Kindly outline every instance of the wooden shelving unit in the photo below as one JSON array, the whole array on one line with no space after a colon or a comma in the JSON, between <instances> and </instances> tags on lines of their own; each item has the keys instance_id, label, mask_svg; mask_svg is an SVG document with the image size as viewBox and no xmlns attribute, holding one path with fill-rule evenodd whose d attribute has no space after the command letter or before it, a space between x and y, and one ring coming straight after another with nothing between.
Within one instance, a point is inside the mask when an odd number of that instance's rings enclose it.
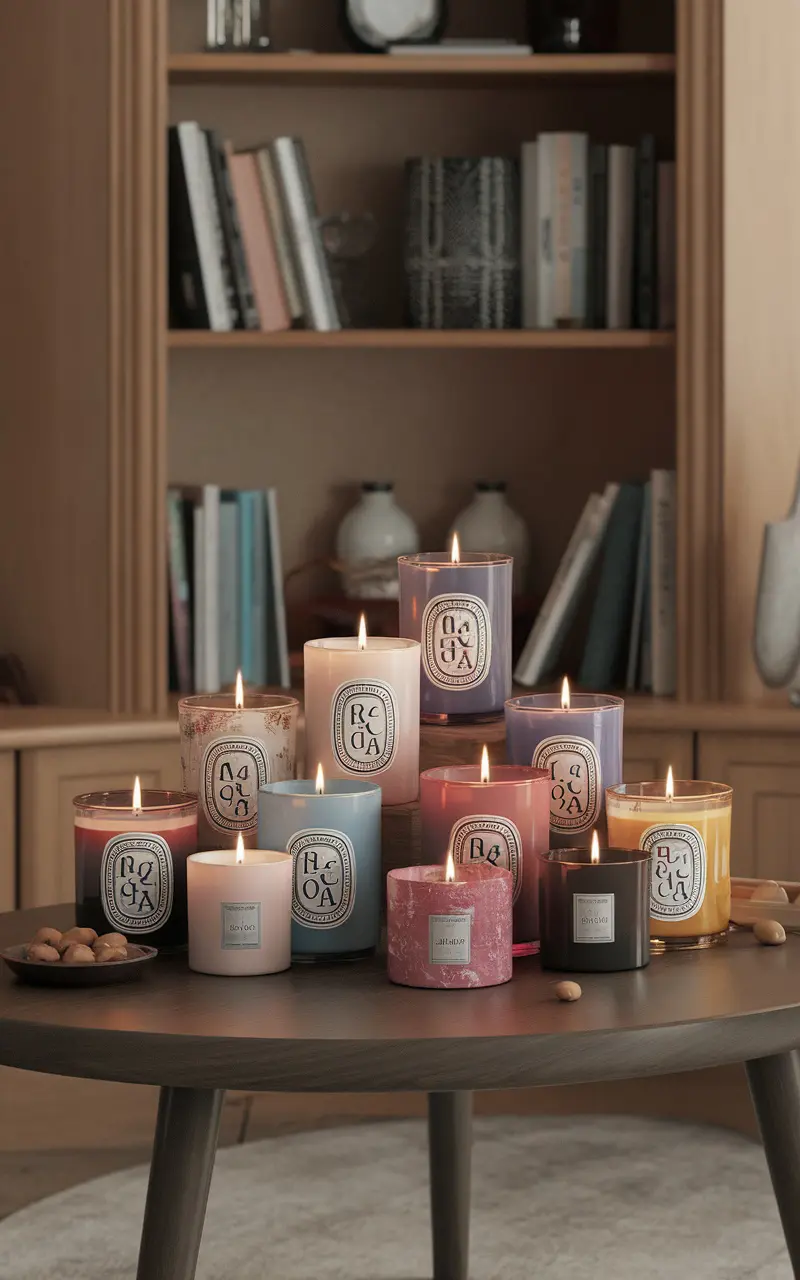
<instances>
[{"instance_id":1,"label":"wooden shelving unit","mask_svg":"<svg viewBox=\"0 0 800 1280\"><path fill-rule=\"evenodd\" d=\"M240 331L220 333L197 330L171 330L167 341L171 349L235 350L246 349L356 350L387 349L421 351L453 350L498 351L559 349L564 350L598 349L605 350L670 349L675 347L675 333L671 331L626 330L622 331L592 330L509 330L501 331L386 329L353 330L326 333L304 330L282 332Z\"/></svg>"}]
</instances>

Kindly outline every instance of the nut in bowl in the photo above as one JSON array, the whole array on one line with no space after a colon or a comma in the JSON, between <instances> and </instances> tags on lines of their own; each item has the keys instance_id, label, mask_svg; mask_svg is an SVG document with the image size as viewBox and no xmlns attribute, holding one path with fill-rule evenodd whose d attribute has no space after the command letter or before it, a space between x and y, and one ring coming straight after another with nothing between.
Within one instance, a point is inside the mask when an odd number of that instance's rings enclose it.
<instances>
[{"instance_id":1,"label":"nut in bowl","mask_svg":"<svg viewBox=\"0 0 800 1280\"><path fill-rule=\"evenodd\" d=\"M146 962L155 959L158 953L156 948L131 944L123 934L113 933L98 936L94 930L76 927L63 932L46 926L37 930L30 942L6 949L0 956L18 979L33 985L85 987L130 981L140 976Z\"/></svg>"},{"instance_id":2,"label":"nut in bowl","mask_svg":"<svg viewBox=\"0 0 800 1280\"><path fill-rule=\"evenodd\" d=\"M732 923L740 927L751 928L760 920L777 922L788 932L800 932L800 882L762 880L733 877L731 884L732 894L730 916Z\"/></svg>"}]
</instances>

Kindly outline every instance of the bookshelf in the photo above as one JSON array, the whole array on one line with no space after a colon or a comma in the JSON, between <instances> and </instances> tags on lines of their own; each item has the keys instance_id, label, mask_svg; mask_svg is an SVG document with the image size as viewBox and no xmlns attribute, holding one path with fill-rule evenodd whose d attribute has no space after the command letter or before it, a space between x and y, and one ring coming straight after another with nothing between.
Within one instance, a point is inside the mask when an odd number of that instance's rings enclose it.
<instances>
[{"instance_id":1,"label":"bookshelf","mask_svg":"<svg viewBox=\"0 0 800 1280\"><path fill-rule=\"evenodd\" d=\"M218 333L196 330L171 330L167 338L170 349L189 349L222 350L255 348L332 350L387 349L431 351L436 350L537 350L551 349L572 350L591 349L616 350L649 349L674 349L675 332L638 330L620 331L598 330L499 330L495 331L386 329L346 330L328 333L300 330L274 332L240 331Z\"/></svg>"}]
</instances>

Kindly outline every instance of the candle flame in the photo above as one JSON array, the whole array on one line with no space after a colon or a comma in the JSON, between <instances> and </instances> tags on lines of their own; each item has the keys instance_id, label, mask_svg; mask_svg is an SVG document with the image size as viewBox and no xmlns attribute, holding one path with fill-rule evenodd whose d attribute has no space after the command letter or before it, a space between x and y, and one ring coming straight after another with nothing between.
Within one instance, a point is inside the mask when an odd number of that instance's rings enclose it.
<instances>
[{"instance_id":1,"label":"candle flame","mask_svg":"<svg viewBox=\"0 0 800 1280\"><path fill-rule=\"evenodd\" d=\"M452 850L448 851L445 869L445 882L455 882L455 867Z\"/></svg>"},{"instance_id":2,"label":"candle flame","mask_svg":"<svg viewBox=\"0 0 800 1280\"><path fill-rule=\"evenodd\" d=\"M454 532L452 541L451 554L451 562L454 564L459 564L461 560L460 546L457 532Z\"/></svg>"},{"instance_id":3,"label":"candle flame","mask_svg":"<svg viewBox=\"0 0 800 1280\"><path fill-rule=\"evenodd\" d=\"M140 778L136 776L133 787L132 796L132 810L135 816L141 814L142 804Z\"/></svg>"},{"instance_id":4,"label":"candle flame","mask_svg":"<svg viewBox=\"0 0 800 1280\"><path fill-rule=\"evenodd\" d=\"M235 687L235 708L240 710L243 709L244 700L243 683L241 669L237 673Z\"/></svg>"},{"instance_id":5,"label":"candle flame","mask_svg":"<svg viewBox=\"0 0 800 1280\"><path fill-rule=\"evenodd\" d=\"M487 747L484 744L482 751L480 773L480 781L487 784L490 780L490 767Z\"/></svg>"},{"instance_id":6,"label":"candle flame","mask_svg":"<svg viewBox=\"0 0 800 1280\"><path fill-rule=\"evenodd\" d=\"M570 689L569 682L566 676L563 679L561 691L561 706L562 710L569 710L571 705Z\"/></svg>"},{"instance_id":7,"label":"candle flame","mask_svg":"<svg viewBox=\"0 0 800 1280\"><path fill-rule=\"evenodd\" d=\"M596 830L594 830L592 835L591 848L591 860L592 864L597 864L600 860L599 840Z\"/></svg>"},{"instance_id":8,"label":"candle flame","mask_svg":"<svg viewBox=\"0 0 800 1280\"><path fill-rule=\"evenodd\" d=\"M674 785L673 770L671 766L668 767L665 793L667 801L672 801L674 798Z\"/></svg>"},{"instance_id":9,"label":"candle flame","mask_svg":"<svg viewBox=\"0 0 800 1280\"><path fill-rule=\"evenodd\" d=\"M244 863L245 853L243 838L241 832L238 835L236 849L235 861L236 865L240 865Z\"/></svg>"},{"instance_id":10,"label":"candle flame","mask_svg":"<svg viewBox=\"0 0 800 1280\"><path fill-rule=\"evenodd\" d=\"M360 617L358 632L358 650L366 650L367 646L367 635L365 615L362 613Z\"/></svg>"},{"instance_id":11,"label":"candle flame","mask_svg":"<svg viewBox=\"0 0 800 1280\"><path fill-rule=\"evenodd\" d=\"M320 795L324 793L324 776L321 763L319 763L316 775L316 780L315 784L316 790L316 794Z\"/></svg>"}]
</instances>

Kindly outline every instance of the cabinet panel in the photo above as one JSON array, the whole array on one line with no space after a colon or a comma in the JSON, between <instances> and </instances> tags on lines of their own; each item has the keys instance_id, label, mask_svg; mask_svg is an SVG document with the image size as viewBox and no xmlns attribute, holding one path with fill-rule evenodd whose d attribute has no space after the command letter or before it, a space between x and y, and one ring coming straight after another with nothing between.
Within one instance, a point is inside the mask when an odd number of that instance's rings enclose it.
<instances>
[{"instance_id":1,"label":"cabinet panel","mask_svg":"<svg viewBox=\"0 0 800 1280\"><path fill-rule=\"evenodd\" d=\"M135 774L139 774L143 788L178 788L180 784L180 754L177 742L159 741L30 750L21 753L20 809L21 813L20 851L20 895L23 908L74 900L73 842L73 797L82 792L131 787Z\"/></svg>"},{"instance_id":2,"label":"cabinet panel","mask_svg":"<svg viewBox=\"0 0 800 1280\"><path fill-rule=\"evenodd\" d=\"M800 738L738 734L701 734L699 738L699 768L702 777L728 783L734 787L731 858L733 874L742 876L793 879L800 879Z\"/></svg>"},{"instance_id":3,"label":"cabinet panel","mask_svg":"<svg viewBox=\"0 0 800 1280\"><path fill-rule=\"evenodd\" d=\"M15 755L12 751L0 752L0 911L13 910L15 906L16 886L16 804Z\"/></svg>"},{"instance_id":4,"label":"cabinet panel","mask_svg":"<svg viewBox=\"0 0 800 1280\"><path fill-rule=\"evenodd\" d=\"M693 778L693 735L690 731L677 732L632 731L624 734L624 782L639 782L666 778L667 769L671 764L675 778Z\"/></svg>"}]
</instances>

